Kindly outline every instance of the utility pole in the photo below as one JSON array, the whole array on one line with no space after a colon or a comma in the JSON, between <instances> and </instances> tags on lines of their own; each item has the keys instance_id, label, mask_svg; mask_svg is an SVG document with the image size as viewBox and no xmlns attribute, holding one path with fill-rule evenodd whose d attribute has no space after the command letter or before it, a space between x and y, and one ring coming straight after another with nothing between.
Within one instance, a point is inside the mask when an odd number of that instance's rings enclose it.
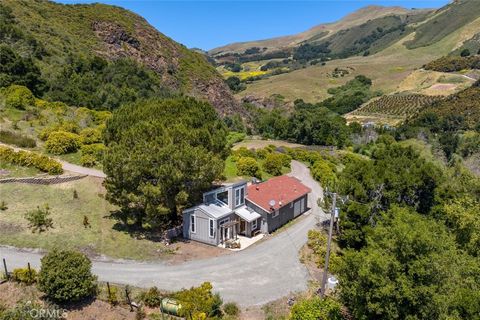
<instances>
[{"instance_id":1,"label":"utility pole","mask_svg":"<svg viewBox=\"0 0 480 320\"><path fill-rule=\"evenodd\" d=\"M325 294L326 289L326 285L328 274L328 270L330 254L332 237L334 222L335 218L336 200L337 195L338 194L334 193L332 195L333 197L331 215L328 238L326 255L322 282L321 286L320 293L321 298L323 298Z\"/></svg>"}]
</instances>

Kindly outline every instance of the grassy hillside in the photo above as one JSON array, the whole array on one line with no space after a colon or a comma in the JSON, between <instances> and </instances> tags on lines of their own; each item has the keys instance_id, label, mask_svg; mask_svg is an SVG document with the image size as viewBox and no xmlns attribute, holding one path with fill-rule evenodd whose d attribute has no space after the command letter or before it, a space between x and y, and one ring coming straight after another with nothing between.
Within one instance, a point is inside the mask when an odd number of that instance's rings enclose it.
<instances>
[{"instance_id":1,"label":"grassy hillside","mask_svg":"<svg viewBox=\"0 0 480 320\"><path fill-rule=\"evenodd\" d=\"M231 113L236 106L228 89L219 75L202 54L191 51L157 31L139 16L122 8L100 4L78 5L64 5L44 0L34 1L3 0L1 5L12 13L13 20L8 29L16 28L15 33L22 33L22 40L15 37L4 37L1 42L8 45L20 56L31 56L35 65L39 67L48 87L44 90L47 94L54 90L56 83L75 78L72 74L80 75L81 81L75 86L84 94L94 93L100 95L85 78L98 76L98 68L104 70L104 63L93 60L97 56L105 61L115 70L109 74L117 76L120 68L111 66L120 61L128 60L135 72L126 72L121 80L128 82L130 78L129 74L139 74L140 79L152 72L151 79L145 84L146 88L133 88L139 96L149 95L150 91L159 92L163 90L186 93L195 96L205 98L215 105L220 113ZM127 96L132 94L126 89L119 94ZM109 94L110 88L104 88L104 95ZM137 81L130 81L132 85ZM158 87L153 89L147 86Z\"/></svg>"},{"instance_id":2,"label":"grassy hillside","mask_svg":"<svg viewBox=\"0 0 480 320\"><path fill-rule=\"evenodd\" d=\"M414 39L406 43L407 47L411 49L430 45L441 40L446 36L478 18L480 15L480 6L477 0L457 0L437 11L435 15L430 19L416 28Z\"/></svg>"},{"instance_id":3,"label":"grassy hillside","mask_svg":"<svg viewBox=\"0 0 480 320\"><path fill-rule=\"evenodd\" d=\"M473 37L480 28L480 17L474 21L466 25L431 45L412 49L407 48L404 43L414 38L413 32L385 49L373 55L367 56L356 56L344 59L339 59L326 62L325 66L319 64L254 82L248 85L246 89L238 94L239 97L252 96L267 97L273 94L280 94L290 101L300 98L310 102L316 102L329 97L328 89L343 84L361 74L373 80L373 90L380 90L385 93L393 93L398 91L399 84L416 70L429 62L449 54L453 50L461 45L464 41ZM342 77L332 77L333 72L336 68L349 70L349 73ZM456 78L452 84L457 88ZM411 88L414 94L416 88Z\"/></svg>"},{"instance_id":4,"label":"grassy hillside","mask_svg":"<svg viewBox=\"0 0 480 320\"><path fill-rule=\"evenodd\" d=\"M391 15L402 15L429 12L422 10L408 10L404 8L396 7L368 6L350 14L338 21L333 23L323 24L315 26L310 29L298 34L270 39L230 44L210 50L208 54L215 55L219 55L227 52L242 53L249 49L256 47L265 48L269 51L274 51L280 48L293 47L297 46L302 43L309 42L314 42L326 37L334 34L339 31L344 30L366 23L367 21Z\"/></svg>"}]
</instances>

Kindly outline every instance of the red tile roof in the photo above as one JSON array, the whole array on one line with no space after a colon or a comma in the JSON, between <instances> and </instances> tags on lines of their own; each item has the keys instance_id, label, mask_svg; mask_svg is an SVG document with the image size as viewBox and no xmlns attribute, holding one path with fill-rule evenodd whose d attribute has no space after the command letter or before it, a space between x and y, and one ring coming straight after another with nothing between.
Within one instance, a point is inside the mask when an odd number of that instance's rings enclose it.
<instances>
[{"instance_id":1,"label":"red tile roof","mask_svg":"<svg viewBox=\"0 0 480 320\"><path fill-rule=\"evenodd\" d=\"M252 184L247 187L247 199L268 212L272 211L270 204L271 199L275 201L274 209L278 209L303 196L311 191L311 189L304 185L296 178L288 176L278 176L258 184Z\"/></svg>"}]
</instances>

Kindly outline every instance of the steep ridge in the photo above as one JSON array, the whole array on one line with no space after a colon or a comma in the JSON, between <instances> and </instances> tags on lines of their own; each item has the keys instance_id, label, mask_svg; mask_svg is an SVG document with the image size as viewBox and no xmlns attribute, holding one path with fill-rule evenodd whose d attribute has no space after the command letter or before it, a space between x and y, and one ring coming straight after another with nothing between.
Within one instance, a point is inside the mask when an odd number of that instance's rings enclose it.
<instances>
[{"instance_id":1,"label":"steep ridge","mask_svg":"<svg viewBox=\"0 0 480 320\"><path fill-rule=\"evenodd\" d=\"M231 93L221 77L208 62L205 56L192 51L159 32L140 16L119 7L100 4L78 5L64 5L44 0L31 1L27 0L2 0L2 5L10 8L15 19L16 26L42 47L45 53L34 59L40 68L43 75L47 78L63 72L63 67L74 57L87 57L98 56L110 61L114 61L127 58L155 72L160 79L161 85L171 91L183 93L210 101L221 115L238 112L238 106ZM21 47L17 46L20 54L24 54Z\"/></svg>"},{"instance_id":2,"label":"steep ridge","mask_svg":"<svg viewBox=\"0 0 480 320\"><path fill-rule=\"evenodd\" d=\"M284 48L299 46L302 42L317 41L333 35L339 31L348 29L362 24L374 19L392 15L399 16L410 14L416 15L429 13L432 10L410 10L400 7L368 6L356 11L346 16L337 22L322 24L315 26L310 29L298 34L248 42L235 43L212 49L208 53L212 55L228 52L242 53L247 49L254 47L267 48L268 52Z\"/></svg>"}]
</instances>

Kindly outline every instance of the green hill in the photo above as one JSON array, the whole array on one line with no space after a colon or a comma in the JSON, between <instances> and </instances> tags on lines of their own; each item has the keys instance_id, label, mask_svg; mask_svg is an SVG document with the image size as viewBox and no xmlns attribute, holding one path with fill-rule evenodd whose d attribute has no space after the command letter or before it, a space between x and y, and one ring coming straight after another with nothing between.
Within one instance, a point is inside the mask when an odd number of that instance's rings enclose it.
<instances>
[{"instance_id":1,"label":"green hill","mask_svg":"<svg viewBox=\"0 0 480 320\"><path fill-rule=\"evenodd\" d=\"M157 31L141 17L119 7L100 4L78 5L64 5L44 0L2 0L0 8L0 40L3 50L3 60L11 62L10 69L2 68L0 80L4 86L13 83L27 84L23 81L27 78L37 77L39 82L28 86L37 94L45 98L64 101L73 105L85 105L92 108L103 109L111 109L118 106L119 101L127 102L145 97L163 95L167 92L178 92L209 100L221 114L235 113L237 105L224 81L203 55L192 51ZM32 67L30 75L12 75L13 70L19 70L18 63ZM18 77L14 82L12 77Z\"/></svg>"}]
</instances>

